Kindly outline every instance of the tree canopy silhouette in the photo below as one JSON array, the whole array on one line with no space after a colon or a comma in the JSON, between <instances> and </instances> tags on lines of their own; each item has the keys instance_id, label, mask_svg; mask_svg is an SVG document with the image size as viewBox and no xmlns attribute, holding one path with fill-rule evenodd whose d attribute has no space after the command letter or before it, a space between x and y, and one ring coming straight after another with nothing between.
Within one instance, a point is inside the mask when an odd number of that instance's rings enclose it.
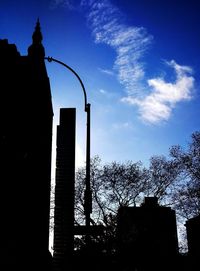
<instances>
[{"instance_id":1,"label":"tree canopy silhouette","mask_svg":"<svg viewBox=\"0 0 200 271\"><path fill-rule=\"evenodd\" d=\"M199 214L200 206L200 132L196 131L191 136L191 140L185 149L179 145L171 146L168 156L161 155L159 156L155 155L150 158L148 168L143 165L141 161L135 162L132 161L120 162L103 163L101 159L98 155L91 159L91 183L93 203L93 211L91 217L91 225L101 225L105 226L105 230L103 236L97 236L92 238L94 243L98 249L112 254L115 250L116 242L116 233L117 213L120 206L139 206L143 201L145 197L157 197L160 205L164 206L168 206L172 208L176 211L178 224L183 226L186 220ZM85 166L78 169L76 173L75 194L75 225L81 225L85 223L84 206L85 174ZM76 248L81 248L84 244L84 237L76 239L75 244ZM185 246L185 239L183 239L183 246Z\"/></svg>"},{"instance_id":2,"label":"tree canopy silhouette","mask_svg":"<svg viewBox=\"0 0 200 271\"><path fill-rule=\"evenodd\" d=\"M142 162L135 162L129 161L121 163L114 161L110 163L103 164L99 156L96 156L91 159L91 183L93 194L93 211L90 222L94 225L104 225L105 229L104 238L100 237L101 243L101 248L103 243L108 245L110 250L115 250L113 245L115 240L116 218L117 212L120 206L135 206L141 204L145 196L153 196L158 198L159 204L165 206L169 206L176 210L178 221L183 224L185 220L199 214L200 192L200 162L200 132L196 131L191 136L191 141L185 151L180 145L172 146L169 150L169 156L151 156L148 168L143 166ZM76 189L75 204L76 224L80 224L84 223L84 196L85 174L85 168L79 168L76 174ZM96 237L95 242L99 242Z\"/></svg>"}]
</instances>

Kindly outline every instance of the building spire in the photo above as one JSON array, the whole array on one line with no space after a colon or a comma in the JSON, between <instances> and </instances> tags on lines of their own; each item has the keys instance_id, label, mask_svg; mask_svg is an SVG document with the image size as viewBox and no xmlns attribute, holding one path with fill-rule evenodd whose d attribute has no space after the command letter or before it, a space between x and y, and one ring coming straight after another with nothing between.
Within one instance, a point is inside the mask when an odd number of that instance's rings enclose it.
<instances>
[{"instance_id":1,"label":"building spire","mask_svg":"<svg viewBox=\"0 0 200 271\"><path fill-rule=\"evenodd\" d=\"M37 22L35 27L35 31L34 31L32 36L33 44L41 44L43 37L42 38L40 23L39 19L38 17Z\"/></svg>"},{"instance_id":2,"label":"building spire","mask_svg":"<svg viewBox=\"0 0 200 271\"><path fill-rule=\"evenodd\" d=\"M40 24L39 18L38 17L36 24L35 29L32 36L32 44L29 46L28 51L28 55L31 56L44 58L45 54L44 48L42 44L43 37L42 36Z\"/></svg>"}]
</instances>

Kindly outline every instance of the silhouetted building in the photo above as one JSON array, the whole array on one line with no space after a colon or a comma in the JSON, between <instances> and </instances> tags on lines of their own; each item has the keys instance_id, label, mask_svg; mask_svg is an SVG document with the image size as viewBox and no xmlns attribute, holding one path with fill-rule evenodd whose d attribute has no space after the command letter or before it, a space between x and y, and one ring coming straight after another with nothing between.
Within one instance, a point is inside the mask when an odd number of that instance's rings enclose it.
<instances>
[{"instance_id":1,"label":"silhouetted building","mask_svg":"<svg viewBox=\"0 0 200 271\"><path fill-rule=\"evenodd\" d=\"M118 230L119 252L121 259L121 265L124 266L132 267L132 270L166 270L178 254L178 244L176 222L175 211L168 207L159 206L155 197L146 197L144 202L141 207L121 207L118 212ZM161 262L162 266L159 266Z\"/></svg>"},{"instance_id":2,"label":"silhouetted building","mask_svg":"<svg viewBox=\"0 0 200 271\"><path fill-rule=\"evenodd\" d=\"M188 253L191 270L198 270L199 268L200 249L200 215L197 216L192 218L186 221L186 225L185 223L186 228L188 245Z\"/></svg>"},{"instance_id":3,"label":"silhouetted building","mask_svg":"<svg viewBox=\"0 0 200 271\"><path fill-rule=\"evenodd\" d=\"M186 221L187 241L188 239L188 253L191 255L196 257L200 257L200 215L197 216L192 218Z\"/></svg>"},{"instance_id":4,"label":"silhouetted building","mask_svg":"<svg viewBox=\"0 0 200 271\"><path fill-rule=\"evenodd\" d=\"M22 57L14 44L9 44L6 39L0 41L0 76L1 80L0 115L1 130L0 134L1 176L1 222L2 227L1 236L2 255L4 270L47 270L51 256L48 249L49 243L49 218L50 202L51 168L52 132L52 125L53 113L49 80L44 61L45 52L42 43L42 35L40 29L40 25L38 20L32 39L32 43L28 50L28 55Z\"/></svg>"},{"instance_id":5,"label":"silhouetted building","mask_svg":"<svg viewBox=\"0 0 200 271\"><path fill-rule=\"evenodd\" d=\"M75 108L60 108L60 125L57 126L57 146L56 169L56 176L55 199L54 231L54 253L53 255L55 267L56 270L69 270L70 264L71 266L74 247L74 197L75 175L75 123L76 113Z\"/></svg>"}]
</instances>

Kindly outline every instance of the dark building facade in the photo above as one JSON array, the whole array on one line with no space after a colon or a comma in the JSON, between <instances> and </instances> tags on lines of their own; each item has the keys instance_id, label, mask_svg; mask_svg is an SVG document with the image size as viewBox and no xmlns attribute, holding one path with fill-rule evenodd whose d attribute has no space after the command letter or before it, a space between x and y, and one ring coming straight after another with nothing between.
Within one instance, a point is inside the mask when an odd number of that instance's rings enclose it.
<instances>
[{"instance_id":1,"label":"dark building facade","mask_svg":"<svg viewBox=\"0 0 200 271\"><path fill-rule=\"evenodd\" d=\"M72 262L74 246L74 206L75 172L75 137L76 131L75 127L76 119L76 112L75 108L60 108L60 123L57 127L57 145L56 168L55 204L54 227L54 252L53 256L55 269L60 271L65 270L70 270Z\"/></svg>"},{"instance_id":2,"label":"dark building facade","mask_svg":"<svg viewBox=\"0 0 200 271\"><path fill-rule=\"evenodd\" d=\"M2 255L4 270L16 269L19 270L40 270L49 267L49 263L50 255L48 250L49 242L49 217L50 203L51 169L52 131L53 110L51 99L51 93L49 81L44 61L45 52L42 43L42 36L39 21L38 21L32 36L32 43L28 49L28 55L22 57L14 44L9 44L7 40L0 40L0 92L0 96L1 148L0 152L1 158L1 210L2 232L1 245L3 249Z\"/></svg>"},{"instance_id":3,"label":"dark building facade","mask_svg":"<svg viewBox=\"0 0 200 271\"><path fill-rule=\"evenodd\" d=\"M194 257L199 258L200 256L200 215L197 216L192 218L186 221L186 228L188 244L188 251L189 255L190 255Z\"/></svg>"},{"instance_id":4,"label":"dark building facade","mask_svg":"<svg viewBox=\"0 0 200 271\"><path fill-rule=\"evenodd\" d=\"M178 244L175 213L171 208L158 206L157 198L151 197L147 197L141 207L120 207L118 214L118 233L119 251L122 265L125 266L132 267L132 270L169 270L170 266L168 264L173 262L178 253ZM163 266L159 266L161 262Z\"/></svg>"},{"instance_id":5,"label":"dark building facade","mask_svg":"<svg viewBox=\"0 0 200 271\"><path fill-rule=\"evenodd\" d=\"M186 225L185 223L187 236L188 246L188 256L191 270L198 270L199 268L200 247L200 215L198 215L186 221Z\"/></svg>"}]
</instances>

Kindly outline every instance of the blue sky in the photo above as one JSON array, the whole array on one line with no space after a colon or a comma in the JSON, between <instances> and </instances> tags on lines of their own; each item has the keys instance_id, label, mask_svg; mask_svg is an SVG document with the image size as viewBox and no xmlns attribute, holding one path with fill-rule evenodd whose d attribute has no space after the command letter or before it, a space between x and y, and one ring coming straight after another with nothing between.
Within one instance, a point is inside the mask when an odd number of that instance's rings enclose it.
<instances>
[{"instance_id":1,"label":"blue sky","mask_svg":"<svg viewBox=\"0 0 200 271\"><path fill-rule=\"evenodd\" d=\"M28 46L33 42L31 37L38 17L40 21L46 55L62 61L73 68L80 76L86 88L88 100L91 105L91 156L99 154L103 162L131 160L135 162L140 160L146 165L152 155L168 155L168 150L173 144L187 145L193 131L199 130L200 92L200 60L199 56L200 40L200 1L196 0L103 0L90 1L82 0L41 0L35 1L15 0L0 0L0 39L8 38L9 43L15 43L21 55L26 55ZM77 107L77 167L85 161L85 143L86 115L84 111L84 98L81 87L75 76L59 64L46 62L51 85L54 114L54 135L59 116L59 107Z\"/></svg>"}]
</instances>

